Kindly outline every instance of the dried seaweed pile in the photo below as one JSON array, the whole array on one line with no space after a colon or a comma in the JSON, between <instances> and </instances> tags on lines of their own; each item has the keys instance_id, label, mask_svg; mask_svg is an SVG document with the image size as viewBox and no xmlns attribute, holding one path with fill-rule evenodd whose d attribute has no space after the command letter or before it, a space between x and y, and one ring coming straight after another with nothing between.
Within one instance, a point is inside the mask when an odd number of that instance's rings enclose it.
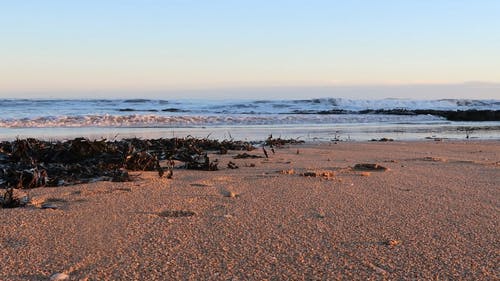
<instances>
[{"instance_id":1,"label":"dried seaweed pile","mask_svg":"<svg viewBox=\"0 0 500 281\"><path fill-rule=\"evenodd\" d=\"M150 140L135 139L125 139L118 141L96 140L92 141L82 138L78 138L62 142L53 142L34 139L20 139L10 142L0 142L0 188L31 188L47 186L61 186L102 180L113 181L131 181L128 171L157 171L161 177L168 168L171 176L172 161L167 168L159 165L161 160L177 160L185 163L184 167L188 169L205 170L217 170L217 161L210 161L206 151L210 151L225 154L229 150L251 150L255 148L249 143L229 140L221 141L188 137L188 138L154 139Z\"/></svg>"}]
</instances>

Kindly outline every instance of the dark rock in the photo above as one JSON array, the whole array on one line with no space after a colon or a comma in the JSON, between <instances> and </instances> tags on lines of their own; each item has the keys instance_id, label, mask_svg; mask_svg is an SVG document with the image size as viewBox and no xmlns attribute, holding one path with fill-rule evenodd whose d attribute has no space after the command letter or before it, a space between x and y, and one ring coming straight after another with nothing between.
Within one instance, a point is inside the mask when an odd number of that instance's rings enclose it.
<instances>
[{"instance_id":1,"label":"dark rock","mask_svg":"<svg viewBox=\"0 0 500 281\"><path fill-rule=\"evenodd\" d=\"M500 110L459 110L455 111L449 110L418 110L396 109L392 109L388 110L380 109L374 110L369 109L357 112L360 114L376 114L399 115L432 115L444 117L448 120L453 121L500 121Z\"/></svg>"}]
</instances>

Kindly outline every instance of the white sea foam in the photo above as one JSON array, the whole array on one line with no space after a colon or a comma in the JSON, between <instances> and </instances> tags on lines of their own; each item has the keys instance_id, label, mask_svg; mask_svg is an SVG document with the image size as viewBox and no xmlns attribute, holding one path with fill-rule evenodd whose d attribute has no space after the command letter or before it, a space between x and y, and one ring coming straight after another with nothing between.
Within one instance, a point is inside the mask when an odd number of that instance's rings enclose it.
<instances>
[{"instance_id":1,"label":"white sea foam","mask_svg":"<svg viewBox=\"0 0 500 281\"><path fill-rule=\"evenodd\" d=\"M358 123L414 123L443 120L441 118L428 115L409 116L403 115L369 115L353 114L331 115L314 115L310 114L304 115L228 115L206 116L194 116L190 115L180 116L141 115L137 114L131 115L107 115L68 116L28 118L18 119L6 119L0 120L0 127L9 128L32 128L55 127L162 127L167 128L199 126L223 126L256 125L268 125L315 124L335 124Z\"/></svg>"}]
</instances>

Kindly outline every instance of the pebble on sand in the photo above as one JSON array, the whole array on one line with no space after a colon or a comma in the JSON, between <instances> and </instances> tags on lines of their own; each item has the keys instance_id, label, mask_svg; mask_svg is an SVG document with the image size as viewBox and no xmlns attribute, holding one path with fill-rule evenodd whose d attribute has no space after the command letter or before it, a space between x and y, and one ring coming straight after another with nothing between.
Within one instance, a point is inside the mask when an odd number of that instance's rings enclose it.
<instances>
[{"instance_id":1,"label":"pebble on sand","mask_svg":"<svg viewBox=\"0 0 500 281\"><path fill-rule=\"evenodd\" d=\"M70 275L63 273L56 273L52 275L51 275L49 280L52 281L60 281L69 280Z\"/></svg>"},{"instance_id":2,"label":"pebble on sand","mask_svg":"<svg viewBox=\"0 0 500 281\"><path fill-rule=\"evenodd\" d=\"M46 203L42 203L40 207L42 209L59 209L60 205L59 207L58 205L51 202L44 202Z\"/></svg>"},{"instance_id":3,"label":"pebble on sand","mask_svg":"<svg viewBox=\"0 0 500 281\"><path fill-rule=\"evenodd\" d=\"M224 190L221 192L224 197L234 198L239 197L239 194L235 193L234 191Z\"/></svg>"},{"instance_id":4,"label":"pebble on sand","mask_svg":"<svg viewBox=\"0 0 500 281\"><path fill-rule=\"evenodd\" d=\"M390 246L394 246L392 247L400 245L402 242L401 240L391 239L386 241L386 245Z\"/></svg>"}]
</instances>

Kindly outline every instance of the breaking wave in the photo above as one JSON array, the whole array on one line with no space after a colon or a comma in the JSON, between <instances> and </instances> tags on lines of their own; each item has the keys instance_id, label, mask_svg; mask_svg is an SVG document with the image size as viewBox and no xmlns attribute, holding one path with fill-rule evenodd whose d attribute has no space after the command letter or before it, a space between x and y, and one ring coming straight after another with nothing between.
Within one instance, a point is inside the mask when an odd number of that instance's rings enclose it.
<instances>
[{"instance_id":1,"label":"breaking wave","mask_svg":"<svg viewBox=\"0 0 500 281\"><path fill-rule=\"evenodd\" d=\"M429 115L406 116L396 115L347 114L339 115L227 115L197 116L184 115L180 116L142 115L107 115L64 116L50 117L42 117L15 119L0 119L0 127L11 128L33 128L56 127L143 127L148 128L161 127L165 128L205 126L233 126L256 125L282 125L305 124L335 124L358 123L414 123L444 120L441 118Z\"/></svg>"},{"instance_id":2,"label":"breaking wave","mask_svg":"<svg viewBox=\"0 0 500 281\"><path fill-rule=\"evenodd\" d=\"M341 98L321 98L319 99L287 100L165 100L143 99L83 99L79 100L63 99L0 99L0 128L84 127L172 127L242 125L273 125L318 124L373 123L406 123L442 120L442 118L428 115L403 116L409 111L426 110L459 111L472 110L500 110L500 100L453 99L429 100L395 99L365 100L357 100ZM374 113L379 110L377 115L365 113Z\"/></svg>"}]
</instances>

